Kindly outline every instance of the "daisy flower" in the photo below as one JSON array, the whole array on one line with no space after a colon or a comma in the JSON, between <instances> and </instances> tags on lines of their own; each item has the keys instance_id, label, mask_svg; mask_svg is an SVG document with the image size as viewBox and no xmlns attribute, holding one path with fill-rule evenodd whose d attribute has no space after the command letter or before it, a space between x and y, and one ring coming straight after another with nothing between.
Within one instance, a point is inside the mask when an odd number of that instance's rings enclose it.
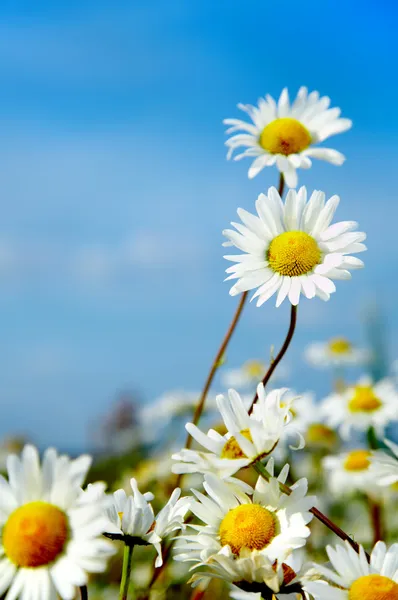
<instances>
[{"instance_id":1,"label":"daisy flower","mask_svg":"<svg viewBox=\"0 0 398 600\"><path fill-rule=\"evenodd\" d=\"M268 195L260 194L256 203L258 217L240 208L238 214L244 224L232 223L237 231L227 229L222 233L230 240L223 245L233 245L245 254L223 256L228 260L237 263L225 270L229 275L226 279L238 279L229 292L233 296L252 289L257 289L252 299L258 298L256 306L260 306L277 292L276 306L280 305L287 296L292 305L298 305L301 292L308 298L319 297L326 301L335 290L334 279L351 279L350 270L363 267L363 262L350 254L365 251L367 247L362 243L366 237L365 233L353 231L358 225L352 221L344 221L330 225L339 202L339 196L333 196L325 203L325 194L320 191L314 191L307 203L307 190L303 186L299 191L289 190L284 204L276 188L268 189Z\"/></svg>"},{"instance_id":2,"label":"daisy flower","mask_svg":"<svg viewBox=\"0 0 398 600\"><path fill-rule=\"evenodd\" d=\"M347 439L352 430L366 431L373 426L378 436L382 437L386 426L392 421L398 419L398 394L393 383L390 379L385 379L373 384L370 378L361 379L356 385L348 387L342 392L332 394L322 402L322 411L326 419L327 424L333 428L338 427L343 438Z\"/></svg>"},{"instance_id":3,"label":"daisy flower","mask_svg":"<svg viewBox=\"0 0 398 600\"><path fill-rule=\"evenodd\" d=\"M184 527L184 518L190 507L191 499L187 497L180 498L180 489L176 487L167 503L156 516L150 503L153 498L153 494L149 493L142 494L138 488L136 480L132 478L130 482L133 494L128 496L123 489L117 490L113 495L113 502L107 511L108 517L114 526L110 532L133 538L134 543L153 545L157 551L158 555L155 564L156 569L162 565L162 558L161 545L163 538Z\"/></svg>"},{"instance_id":4,"label":"daisy flower","mask_svg":"<svg viewBox=\"0 0 398 600\"><path fill-rule=\"evenodd\" d=\"M103 514L103 503L101 499L101 486L93 486L92 492L83 493L81 487L91 463L91 458L86 455L72 461L66 456L58 456L54 449L47 449L40 466L38 451L32 445L26 445L20 458L16 455L9 455L7 462L8 481L0 476L0 520L1 534L0 557L0 596L8 589L6 599L14 599L19 597L44 600L53 600L57 594L64 600L73 600L78 587L86 585L89 573L105 571L107 558L114 553L113 545L101 536L110 524Z\"/></svg>"},{"instance_id":5,"label":"daisy flower","mask_svg":"<svg viewBox=\"0 0 398 600\"><path fill-rule=\"evenodd\" d=\"M316 342L309 345L306 349L305 356L309 364L315 367L323 368L334 367L354 366L363 365L371 361L371 354L369 350L362 348L357 348L344 337L336 337L326 342Z\"/></svg>"},{"instance_id":6,"label":"daisy flower","mask_svg":"<svg viewBox=\"0 0 398 600\"><path fill-rule=\"evenodd\" d=\"M305 441L306 446L310 449L330 450L336 445L338 440L336 432L324 423L324 418L321 412L319 403L315 401L315 397L313 393L308 392L296 396L292 401L290 412L293 416L292 422L292 426L301 433Z\"/></svg>"},{"instance_id":7,"label":"daisy flower","mask_svg":"<svg viewBox=\"0 0 398 600\"><path fill-rule=\"evenodd\" d=\"M328 580L328 583L322 581L306 582L305 589L312 594L316 600L396 600L398 596L398 544L392 544L388 550L384 542L377 542L371 554L370 565L368 562L362 546L358 555L348 542L343 545L339 545L334 548L330 546L326 548L333 570L316 564L317 571Z\"/></svg>"},{"instance_id":8,"label":"daisy flower","mask_svg":"<svg viewBox=\"0 0 398 600\"><path fill-rule=\"evenodd\" d=\"M392 452L393 456L390 455L383 451L379 450L373 452L371 459L371 475L376 483L381 486L388 486L396 484L398 481L398 445L389 440L383 439L384 442Z\"/></svg>"},{"instance_id":9,"label":"daisy flower","mask_svg":"<svg viewBox=\"0 0 398 600\"><path fill-rule=\"evenodd\" d=\"M206 435L195 425L189 422L186 426L188 433L207 451L200 451L183 449L171 457L178 462L172 467L173 473L215 473L222 478L230 477L242 468L247 466L263 458L272 452L279 440L285 433L291 419L290 409L292 398L285 399L287 389L272 390L269 394L265 394L264 386L260 383L257 388L258 400L253 408L253 412L249 415L241 396L234 390L229 390L227 397L221 395L217 396L217 404L228 434L222 435L211 428ZM300 435L299 448L303 445Z\"/></svg>"},{"instance_id":10,"label":"daisy flower","mask_svg":"<svg viewBox=\"0 0 398 600\"><path fill-rule=\"evenodd\" d=\"M202 568L200 572L192 578L194 583L207 578L215 577L234 583L245 581L257 581L261 583L272 580L276 586L278 575L270 572L275 561L283 563L295 548L303 547L310 532L307 526L313 515L309 512L315 498L307 496L307 481L303 478L293 485L291 495L284 494L280 489L280 482L285 483L288 474L289 466L285 465L278 478L273 476L273 461L266 466L271 474L270 480L266 481L260 477L254 490L249 494L237 497L229 485L212 474L205 475L204 487L208 496L196 490L191 490L197 499L192 502L191 510L205 525L189 525L194 532L182 534L176 545L177 560L194 563L191 569Z\"/></svg>"},{"instance_id":11,"label":"daisy flower","mask_svg":"<svg viewBox=\"0 0 398 600\"><path fill-rule=\"evenodd\" d=\"M271 591L273 594L272 598L278 600L295 600L299 597L297 592L301 592L301 575L303 571L302 556L298 554L301 551L295 551L281 563L258 563L261 570L262 583L257 582L257 574L253 577L252 573L246 574L247 578L239 583L246 589L258 589L258 592L246 591L237 586L233 585L229 596L234 600L261 600L270 596ZM305 600L309 598L308 594L304 593ZM250 559L243 559L247 564ZM254 558L252 565L256 562ZM250 582L252 578L255 582Z\"/></svg>"},{"instance_id":12,"label":"daisy flower","mask_svg":"<svg viewBox=\"0 0 398 600\"><path fill-rule=\"evenodd\" d=\"M352 125L351 120L339 118L341 112L339 108L329 108L330 101L328 97L319 97L317 90L308 94L307 88L301 87L294 102L290 106L287 88L283 90L277 104L270 95L259 99L257 106L239 104L238 108L248 113L253 123L249 123L236 119L225 119L224 124L230 126L226 134L243 131L225 141L228 148L227 158L230 159L237 148L242 147L247 148L244 152L234 157L236 161L248 156L254 158L248 172L249 178L255 177L264 167L276 165L289 187L297 187L297 176L296 169L301 168L309 169L312 165L311 158L317 158L338 166L342 165L345 159L344 155L333 149L314 146L332 136L350 129Z\"/></svg>"},{"instance_id":13,"label":"daisy flower","mask_svg":"<svg viewBox=\"0 0 398 600\"><path fill-rule=\"evenodd\" d=\"M354 449L347 452L334 456L327 456L323 461L323 466L325 470L325 477L329 488L335 496L350 495L357 491L362 492L367 494L374 489L374 478L371 472L371 460L372 454L369 450L363 449Z\"/></svg>"},{"instance_id":14,"label":"daisy flower","mask_svg":"<svg viewBox=\"0 0 398 600\"><path fill-rule=\"evenodd\" d=\"M246 389L254 385L256 386L263 378L270 364L259 360L253 359L245 362L240 368L227 369L221 373L221 383L227 388L242 389ZM278 365L271 378L272 384L274 384L287 376L287 371L284 365Z\"/></svg>"}]
</instances>

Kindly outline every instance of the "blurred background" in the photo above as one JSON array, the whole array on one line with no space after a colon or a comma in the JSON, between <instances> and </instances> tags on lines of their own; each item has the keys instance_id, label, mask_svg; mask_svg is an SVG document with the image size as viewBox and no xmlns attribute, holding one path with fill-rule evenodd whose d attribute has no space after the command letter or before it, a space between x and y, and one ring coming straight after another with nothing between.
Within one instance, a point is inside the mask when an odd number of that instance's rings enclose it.
<instances>
[{"instance_id":1,"label":"blurred background","mask_svg":"<svg viewBox=\"0 0 398 600\"><path fill-rule=\"evenodd\" d=\"M351 283L341 282L330 302L300 302L297 333L288 354L289 384L299 391L314 388L320 397L330 386L329 376L309 368L302 358L307 343L343 334L361 345L375 329L383 340L383 360L386 371L398 354L396 301L398 268L396 191L398 112L396 108L398 44L396 34L398 7L394 1L364 2L270 1L164 1L42 0L14 2L3 0L0 5L0 180L1 200L0 233L0 365L1 439L20 436L42 446L51 445L72 453L98 447L121 418L127 429L134 424L134 405L148 404L169 389L199 390L238 300L228 295L221 232L235 216L238 205L252 211L258 194L277 182L277 171L267 168L251 182L247 177L248 161L226 162L222 118L240 116L236 103L254 103L267 92L277 97L286 85L293 97L301 85L318 90L355 122L352 130L333 139L333 146L347 155L343 168L315 162L311 171L299 171L299 183L342 197L337 220L357 220L368 236L365 270L355 272ZM288 304L276 310L272 300L259 309L249 305L227 355L228 366L238 366L251 356L268 360L271 345L280 346L288 324Z\"/></svg>"}]
</instances>

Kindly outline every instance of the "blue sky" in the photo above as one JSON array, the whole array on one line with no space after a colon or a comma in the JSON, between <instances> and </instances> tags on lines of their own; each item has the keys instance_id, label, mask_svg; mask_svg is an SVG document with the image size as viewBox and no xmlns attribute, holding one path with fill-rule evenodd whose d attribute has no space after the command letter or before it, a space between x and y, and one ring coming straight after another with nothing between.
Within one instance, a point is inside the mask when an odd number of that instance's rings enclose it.
<instances>
[{"instance_id":1,"label":"blue sky","mask_svg":"<svg viewBox=\"0 0 398 600\"><path fill-rule=\"evenodd\" d=\"M305 301L300 305L298 331L287 359L293 372L289 383L299 390L315 387L321 394L327 390L328 378L303 366L301 352L307 341L344 333L362 342L361 313L376 299L389 322L391 358L398 356L396 307L397 275L396 225L398 214L395 187L398 124L396 67L398 54L395 30L398 9L393 1L373 3L320 2L229 1L112 2L75 0L0 3L0 124L1 128L0 165L1 204L0 237L1 332L0 369L2 414L0 433L29 433L37 443L76 449L84 446L97 415L104 412L119 389L137 389L147 402L169 388L198 388L236 305L225 283L221 232L242 206L252 211L257 195L276 183L277 174L269 168L252 181L247 180L248 162L234 163L225 161L223 117L238 117L237 102L253 103L266 92L277 96L286 84L294 95L301 84L320 91L354 121L354 128L331 143L349 159L342 168L316 162L310 172L300 172L300 183L342 196L337 218L357 220L369 236L365 270L355 273L352 282L342 282L329 303ZM272 301L259 309L249 306L228 355L231 367L252 356L267 356L270 344L280 345L287 325L288 305L276 310Z\"/></svg>"}]
</instances>

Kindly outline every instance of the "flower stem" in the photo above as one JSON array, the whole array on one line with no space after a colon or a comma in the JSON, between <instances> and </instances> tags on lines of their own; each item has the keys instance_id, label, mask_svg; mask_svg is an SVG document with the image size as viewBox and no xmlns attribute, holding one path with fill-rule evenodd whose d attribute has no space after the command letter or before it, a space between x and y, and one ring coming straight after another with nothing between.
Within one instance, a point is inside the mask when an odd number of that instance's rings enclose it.
<instances>
[{"instance_id":1,"label":"flower stem","mask_svg":"<svg viewBox=\"0 0 398 600\"><path fill-rule=\"evenodd\" d=\"M283 191L284 193L285 182L284 178L283 173L280 173L279 184L278 188L278 192L282 199Z\"/></svg>"},{"instance_id":2,"label":"flower stem","mask_svg":"<svg viewBox=\"0 0 398 600\"><path fill-rule=\"evenodd\" d=\"M230 340L235 330L243 310L244 305L248 296L248 292L244 292L242 295L234 316L230 325L215 357L213 362L202 392L194 413L192 422L195 426L198 423L204 408L205 403L209 390L221 361L224 355ZM185 445L185 448L190 449L192 442L192 437L188 434Z\"/></svg>"},{"instance_id":3,"label":"flower stem","mask_svg":"<svg viewBox=\"0 0 398 600\"><path fill-rule=\"evenodd\" d=\"M88 591L87 586L81 586L80 589L81 600L88 600Z\"/></svg>"},{"instance_id":4,"label":"flower stem","mask_svg":"<svg viewBox=\"0 0 398 600\"><path fill-rule=\"evenodd\" d=\"M348 542L358 554L359 552L360 545L352 539L349 535L320 511L317 508L313 507L309 510L314 516L334 533L341 539ZM271 475L260 461L258 461L253 465L255 469L265 480L269 481ZM292 493L291 488L283 483L279 481L279 487L282 492L288 495ZM366 554L368 562L371 558Z\"/></svg>"},{"instance_id":5,"label":"flower stem","mask_svg":"<svg viewBox=\"0 0 398 600\"><path fill-rule=\"evenodd\" d=\"M383 539L383 512L382 505L378 502L368 496L367 500L369 508L369 513L373 531L374 539L373 537L374 544Z\"/></svg>"},{"instance_id":6,"label":"flower stem","mask_svg":"<svg viewBox=\"0 0 398 600\"><path fill-rule=\"evenodd\" d=\"M134 545L126 545L124 547L123 563L121 583L120 585L119 600L127 600L130 582L130 578L132 566L132 561Z\"/></svg>"},{"instance_id":7,"label":"flower stem","mask_svg":"<svg viewBox=\"0 0 398 600\"><path fill-rule=\"evenodd\" d=\"M296 325L297 319L297 306L291 305L291 312L289 329L285 340L280 351L275 359L271 363L262 381L263 386L265 387L272 375L277 366L282 359L286 352L292 340ZM258 395L256 391L256 393L251 406L249 410L249 414L251 414L254 406L258 399Z\"/></svg>"}]
</instances>

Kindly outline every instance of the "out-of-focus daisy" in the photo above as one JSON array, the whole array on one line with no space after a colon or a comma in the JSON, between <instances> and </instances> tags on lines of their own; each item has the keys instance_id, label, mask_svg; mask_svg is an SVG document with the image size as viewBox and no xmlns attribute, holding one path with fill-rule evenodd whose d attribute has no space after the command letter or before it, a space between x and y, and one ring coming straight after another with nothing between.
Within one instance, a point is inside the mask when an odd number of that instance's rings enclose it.
<instances>
[{"instance_id":1,"label":"out-of-focus daisy","mask_svg":"<svg viewBox=\"0 0 398 600\"><path fill-rule=\"evenodd\" d=\"M200 392L193 392L181 390L176 390L163 395L154 401L143 406L140 415L140 420L142 423L161 424L163 427L169 423L173 417L182 417L191 414L198 402L200 396ZM209 397L209 406L214 404Z\"/></svg>"},{"instance_id":2,"label":"out-of-focus daisy","mask_svg":"<svg viewBox=\"0 0 398 600\"><path fill-rule=\"evenodd\" d=\"M329 488L335 496L340 496L349 495L357 491L370 494L375 493L374 479L370 470L372 453L365 449L353 449L348 452L333 456L326 456L323 461L323 466L325 470L325 478Z\"/></svg>"},{"instance_id":3,"label":"out-of-focus daisy","mask_svg":"<svg viewBox=\"0 0 398 600\"><path fill-rule=\"evenodd\" d=\"M388 550L384 542L378 542L374 547L369 565L364 550L361 546L359 555L347 542L343 545L339 545L334 548L330 546L326 548L333 570L316 564L316 569L328 582L321 581L307 582L305 588L318 600L396 600L398 596L398 544L393 544Z\"/></svg>"},{"instance_id":4,"label":"out-of-focus daisy","mask_svg":"<svg viewBox=\"0 0 398 600\"><path fill-rule=\"evenodd\" d=\"M374 451L371 458L371 465L370 469L373 480L380 486L390 486L396 484L398 481L398 445L389 440L383 439L384 442L392 452L392 456L381 450Z\"/></svg>"},{"instance_id":5,"label":"out-of-focus daisy","mask_svg":"<svg viewBox=\"0 0 398 600\"><path fill-rule=\"evenodd\" d=\"M320 191L314 191L307 203L307 190L303 186L299 191L289 190L284 204L276 188L269 188L268 195L260 194L256 203L257 217L243 209L238 209L238 214L244 224L232 223L237 231L226 229L223 233L230 241L223 245L233 245L245 254L223 256L228 260L236 263L225 271L230 274L227 279L239 279L230 290L231 295L258 288L252 299L257 298L257 307L261 305L273 295L277 293L276 305L279 306L287 296L292 305L298 305L301 293L308 298L319 297L326 301L335 290L334 279L351 279L350 270L363 267L363 262L359 259L349 255L367 250L363 242L366 237L365 233L354 231L358 223L351 221L344 221L330 225L339 202L339 196L333 196L325 203L325 194Z\"/></svg>"},{"instance_id":6,"label":"out-of-focus daisy","mask_svg":"<svg viewBox=\"0 0 398 600\"><path fill-rule=\"evenodd\" d=\"M89 573L105 571L107 558L114 553L113 544L101 536L110 524L104 515L100 492L103 487L92 487L93 492L83 493L81 487L91 463L90 457L84 456L72 461L67 456L58 456L54 449L46 450L41 466L38 453L34 446L26 445L20 458L16 455L9 455L7 463L8 479L0 478L0 524L1 528L0 565L0 596L8 589L7 599L24 598L46 600L53 600L57 594L64 600L75 599L76 588L86 585Z\"/></svg>"},{"instance_id":7,"label":"out-of-focus daisy","mask_svg":"<svg viewBox=\"0 0 398 600\"><path fill-rule=\"evenodd\" d=\"M221 373L221 382L226 388L241 389L245 389L254 385L255 387L262 380L270 365L263 361L253 359L245 362L240 368L226 369ZM274 384L287 376L287 368L282 364L277 366L277 368L272 375L271 380L273 386Z\"/></svg>"},{"instance_id":8,"label":"out-of-focus daisy","mask_svg":"<svg viewBox=\"0 0 398 600\"><path fill-rule=\"evenodd\" d=\"M225 141L228 148L228 159L232 157L234 150L241 147L246 148L244 152L235 156L236 161L248 156L254 158L248 172L249 178L255 177L264 167L276 165L277 169L282 173L289 187L297 187L297 168L309 169L312 165L311 158L317 158L338 166L342 165L345 159L344 155L333 149L313 146L336 134L344 132L352 126L351 120L340 117L340 108L329 108L330 102L329 97L320 97L316 90L308 94L307 88L301 87L294 102L290 105L287 88L283 90L277 103L270 95L259 99L257 106L238 104L238 108L249 114L252 124L238 119L227 119L223 122L229 126L227 134L242 131Z\"/></svg>"},{"instance_id":9,"label":"out-of-focus daisy","mask_svg":"<svg viewBox=\"0 0 398 600\"><path fill-rule=\"evenodd\" d=\"M363 365L367 363L371 360L371 355L370 351L364 348L357 348L344 337L337 337L325 342L316 342L311 344L306 348L305 355L306 359L312 366L324 368L325 367L338 367Z\"/></svg>"},{"instance_id":10,"label":"out-of-focus daisy","mask_svg":"<svg viewBox=\"0 0 398 600\"><path fill-rule=\"evenodd\" d=\"M293 417L291 426L301 433L304 438L306 446L311 450L315 449L322 450L330 450L336 445L338 438L336 432L324 423L324 418L321 412L320 405L315 399L314 394L308 392L297 396L292 400L291 409Z\"/></svg>"},{"instance_id":11,"label":"out-of-focus daisy","mask_svg":"<svg viewBox=\"0 0 398 600\"><path fill-rule=\"evenodd\" d=\"M343 438L348 438L352 430L367 431L370 427L374 427L377 434L383 436L384 428L392 421L398 419L398 394L393 383L389 378L373 384L370 378L362 378L356 385L348 387L341 393L335 393L325 399L322 403L322 411L325 416L327 424L333 428L338 427Z\"/></svg>"},{"instance_id":12,"label":"out-of-focus daisy","mask_svg":"<svg viewBox=\"0 0 398 600\"><path fill-rule=\"evenodd\" d=\"M284 562L293 550L303 546L310 532L307 526L312 517L309 511L315 499L307 496L307 481L303 478L293 485L291 496L284 494L280 489L279 482L285 483L289 468L286 464L278 478L272 477L268 482L260 477L252 494L238 498L228 484L212 474L205 475L204 487L208 496L192 489L196 497L191 506L191 511L205 524L188 526L194 529L192 533L184 533L176 544L177 560L194 563L192 569L204 568L192 578L194 582L213 577L219 578L234 583L249 581L267 582L270 587L278 585L278 574L271 571L275 561ZM272 464L266 466L272 474L273 468Z\"/></svg>"},{"instance_id":13,"label":"out-of-focus daisy","mask_svg":"<svg viewBox=\"0 0 398 600\"><path fill-rule=\"evenodd\" d=\"M184 518L190 507L191 498L186 497L180 498L180 488L174 490L168 502L156 516L150 503L154 495L150 493L143 494L139 491L136 480L132 478L130 482L133 494L128 496L122 488L113 494L113 502L107 511L109 518L114 526L111 533L118 533L154 546L158 553L155 566L159 568L162 564L161 545L163 538L184 527Z\"/></svg>"},{"instance_id":14,"label":"out-of-focus daisy","mask_svg":"<svg viewBox=\"0 0 398 600\"><path fill-rule=\"evenodd\" d=\"M287 432L291 418L290 409L292 398L285 399L287 389L272 390L269 394L265 394L264 386L260 383L257 388L258 400L253 408L253 412L249 415L242 399L235 390L229 390L228 396L217 395L217 404L227 430L227 435L222 435L211 428L206 435L198 427L191 423L186 424L187 432L207 451L200 451L183 449L178 453L174 454L172 458L178 462L173 466L173 472L177 473L212 472L223 478L230 477L242 468L259 460L271 453L278 443L279 439ZM303 447L300 435L299 447Z\"/></svg>"}]
</instances>

